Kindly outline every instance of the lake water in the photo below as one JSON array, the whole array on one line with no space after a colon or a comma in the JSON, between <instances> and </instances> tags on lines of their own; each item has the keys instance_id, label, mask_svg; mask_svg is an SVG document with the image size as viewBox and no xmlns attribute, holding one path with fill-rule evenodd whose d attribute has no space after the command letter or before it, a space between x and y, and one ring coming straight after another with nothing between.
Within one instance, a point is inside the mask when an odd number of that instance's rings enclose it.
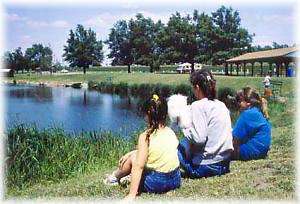
<instances>
[{"instance_id":1,"label":"lake water","mask_svg":"<svg viewBox=\"0 0 300 204\"><path fill-rule=\"evenodd\" d=\"M26 85L4 85L5 109L5 114L4 118L7 128L16 123L35 123L40 128L46 128L56 126L64 128L65 131L70 132L93 131L111 131L117 134L128 136L139 129L141 129L145 124L143 117L137 113L137 103L135 99L126 97L125 98L115 95L100 93L96 91L61 87L45 87Z\"/></svg>"}]
</instances>

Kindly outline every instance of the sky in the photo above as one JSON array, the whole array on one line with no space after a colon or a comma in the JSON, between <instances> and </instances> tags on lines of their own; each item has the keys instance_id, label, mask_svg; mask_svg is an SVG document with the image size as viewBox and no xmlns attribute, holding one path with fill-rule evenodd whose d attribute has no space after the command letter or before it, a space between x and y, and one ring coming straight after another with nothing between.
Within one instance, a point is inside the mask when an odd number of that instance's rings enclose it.
<instances>
[{"instance_id":1,"label":"sky","mask_svg":"<svg viewBox=\"0 0 300 204\"><path fill-rule=\"evenodd\" d=\"M243 1L243 3L236 1L196 1L192 0L188 1L174 0L158 1L154 0L150 1L123 1L119 0L101 1L74 1L72 3L68 0L63 4L56 0L52 0L51 3L40 3L44 1L4 1L3 6L4 10L5 50L12 50L20 46L24 50L29 47L34 43L41 43L52 48L54 55L54 60L62 62L63 47L66 43L70 29L74 29L77 24L81 24L86 28L90 27L97 33L97 37L103 41L107 39L109 33L115 22L122 19L127 20L134 17L138 13L143 13L145 17L150 17L155 21L160 19L163 23L167 23L169 17L177 11L183 14L192 14L194 9L210 14L218 9L221 5L230 6L239 12L241 19L241 26L247 29L251 33L255 33L253 41L253 45L270 45L274 42L291 45L296 43L295 36L296 28L296 1L264 1L265 3L258 1ZM106 56L109 52L107 46L104 46L104 53ZM103 64L107 64L111 61L105 56Z\"/></svg>"}]
</instances>

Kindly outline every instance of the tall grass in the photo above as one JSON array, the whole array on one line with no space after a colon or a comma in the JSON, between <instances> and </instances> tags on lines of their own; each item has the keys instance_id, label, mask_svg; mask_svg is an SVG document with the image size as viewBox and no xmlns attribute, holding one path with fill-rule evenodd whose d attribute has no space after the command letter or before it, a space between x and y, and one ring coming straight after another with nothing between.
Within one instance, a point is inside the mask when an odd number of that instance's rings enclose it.
<instances>
[{"instance_id":1,"label":"tall grass","mask_svg":"<svg viewBox=\"0 0 300 204\"><path fill-rule=\"evenodd\" d=\"M67 178L76 174L98 169L109 168L115 166L121 155L133 148L133 139L127 140L113 135L109 133L93 132L84 132L78 135L71 135L58 128L39 130L34 126L30 126L21 124L10 129L6 137L7 146L6 153L6 183L8 187L19 188L42 181L55 181Z\"/></svg>"}]
</instances>

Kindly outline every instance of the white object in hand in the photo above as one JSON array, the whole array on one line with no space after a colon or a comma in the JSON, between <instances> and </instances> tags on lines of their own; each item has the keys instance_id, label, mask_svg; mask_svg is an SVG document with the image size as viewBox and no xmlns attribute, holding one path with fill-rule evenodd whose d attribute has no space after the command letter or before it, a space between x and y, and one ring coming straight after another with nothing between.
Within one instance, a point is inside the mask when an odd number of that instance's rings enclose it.
<instances>
[{"instance_id":1,"label":"white object in hand","mask_svg":"<svg viewBox=\"0 0 300 204\"><path fill-rule=\"evenodd\" d=\"M180 94L175 94L177 95L173 95L168 98L168 114L172 123L176 123L178 122L179 127L182 128L188 128L192 126L192 122L191 107L190 105L187 105L187 97Z\"/></svg>"}]
</instances>

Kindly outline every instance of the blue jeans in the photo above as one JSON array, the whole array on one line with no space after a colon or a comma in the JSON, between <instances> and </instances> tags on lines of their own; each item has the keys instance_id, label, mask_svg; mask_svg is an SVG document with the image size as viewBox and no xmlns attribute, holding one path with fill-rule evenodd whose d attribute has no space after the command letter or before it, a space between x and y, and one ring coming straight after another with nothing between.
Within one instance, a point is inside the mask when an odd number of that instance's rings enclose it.
<instances>
[{"instance_id":1,"label":"blue jeans","mask_svg":"<svg viewBox=\"0 0 300 204\"><path fill-rule=\"evenodd\" d=\"M180 165L183 169L185 172L185 176L192 178L198 178L216 176L220 176L230 172L230 168L229 167L230 161L222 161L217 163L204 165L197 165L193 164L192 160L186 158L190 158L192 157L185 154L191 154L190 149L189 141L185 138L183 138L180 142L179 146L178 147L178 158L179 156Z\"/></svg>"},{"instance_id":2,"label":"blue jeans","mask_svg":"<svg viewBox=\"0 0 300 204\"><path fill-rule=\"evenodd\" d=\"M270 149L261 145L256 145L258 144L251 140L246 143L240 145L239 148L239 160L248 161L246 160L251 160L262 159L266 158L267 154L269 150Z\"/></svg>"},{"instance_id":3,"label":"blue jeans","mask_svg":"<svg viewBox=\"0 0 300 204\"><path fill-rule=\"evenodd\" d=\"M164 193L166 192L180 187L181 183L181 178L179 168L176 169L168 173L159 172L151 170L145 170L142 177L140 184L140 191L144 192L155 193Z\"/></svg>"}]
</instances>

